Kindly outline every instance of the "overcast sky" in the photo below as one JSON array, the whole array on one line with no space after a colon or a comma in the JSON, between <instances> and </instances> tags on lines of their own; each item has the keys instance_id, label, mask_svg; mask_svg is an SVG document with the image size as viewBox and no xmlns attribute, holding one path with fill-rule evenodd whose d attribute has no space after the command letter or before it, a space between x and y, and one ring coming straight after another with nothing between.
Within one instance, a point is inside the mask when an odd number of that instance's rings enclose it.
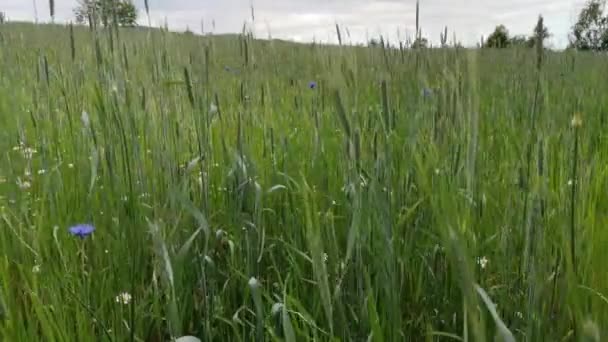
<instances>
[{"instance_id":1,"label":"overcast sky","mask_svg":"<svg viewBox=\"0 0 608 342\"><path fill-rule=\"evenodd\" d=\"M359 43L382 33L393 42L415 32L415 0L149 0L152 24L158 26L167 21L171 29L182 30L188 28L198 33L202 29L217 33L240 32L245 22L252 23L251 4L254 9L255 19L253 26L258 37L286 38L298 41L336 41L335 22L348 29L351 36L344 39ZM440 31L447 25L450 32L450 41L455 31L458 40L467 45L474 45L482 35L487 36L497 24L504 24L512 34L530 34L539 14L543 14L546 24L553 35L549 43L556 48L565 47L568 41L568 33L575 20L584 0L421 0L421 25L424 35L437 45ZM37 15L40 22L49 21L49 0L0 0L0 11L4 11L10 20L34 20ZM73 19L72 9L76 6L77 0L55 0L57 21L68 21ZM145 0L132 0L141 11L141 23L147 23L147 18L143 10Z\"/></svg>"}]
</instances>

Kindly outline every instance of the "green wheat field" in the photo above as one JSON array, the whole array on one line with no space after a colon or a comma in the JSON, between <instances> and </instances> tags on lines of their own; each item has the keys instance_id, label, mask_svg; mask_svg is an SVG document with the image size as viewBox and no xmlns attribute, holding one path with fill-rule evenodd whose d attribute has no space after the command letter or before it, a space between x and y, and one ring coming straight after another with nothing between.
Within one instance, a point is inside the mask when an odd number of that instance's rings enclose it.
<instances>
[{"instance_id":1,"label":"green wheat field","mask_svg":"<svg viewBox=\"0 0 608 342\"><path fill-rule=\"evenodd\" d=\"M601 341L608 332L608 82L608 63L605 56L573 51L555 52L520 48L503 50L450 48L412 50L380 44L376 47L330 46L255 39L252 34L205 36L171 33L163 29L101 29L94 32L85 27L8 23L0 26L0 341L171 341L187 334L206 341ZM92 229L78 235L71 227L85 224Z\"/></svg>"}]
</instances>

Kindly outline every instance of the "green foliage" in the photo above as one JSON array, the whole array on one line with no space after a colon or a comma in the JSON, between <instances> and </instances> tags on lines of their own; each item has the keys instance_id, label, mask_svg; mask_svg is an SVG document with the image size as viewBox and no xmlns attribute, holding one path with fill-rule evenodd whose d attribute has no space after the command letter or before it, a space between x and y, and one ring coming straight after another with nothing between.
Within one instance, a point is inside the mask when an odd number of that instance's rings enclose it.
<instances>
[{"instance_id":1,"label":"green foliage","mask_svg":"<svg viewBox=\"0 0 608 342\"><path fill-rule=\"evenodd\" d=\"M412 43L411 48L414 49L424 49L428 47L428 41L426 38L422 37L419 37Z\"/></svg>"},{"instance_id":2,"label":"green foliage","mask_svg":"<svg viewBox=\"0 0 608 342\"><path fill-rule=\"evenodd\" d=\"M508 45L511 46L528 47L531 40L532 39L530 39L524 35L515 35L509 39L509 41Z\"/></svg>"},{"instance_id":3,"label":"green foliage","mask_svg":"<svg viewBox=\"0 0 608 342\"><path fill-rule=\"evenodd\" d=\"M604 51L608 50L608 16L604 14L605 4L605 0L590 0L580 12L577 23L574 25L570 41L571 47L581 50Z\"/></svg>"},{"instance_id":4,"label":"green foliage","mask_svg":"<svg viewBox=\"0 0 608 342\"><path fill-rule=\"evenodd\" d=\"M544 24L544 20L542 16L539 16L537 23L534 28L531 36L527 37L524 35L518 35L514 36L509 39L509 46L520 47L527 47L531 48L535 47L537 43L541 42L541 43L548 39L551 35L548 29Z\"/></svg>"},{"instance_id":5,"label":"green foliage","mask_svg":"<svg viewBox=\"0 0 608 342\"><path fill-rule=\"evenodd\" d=\"M75 17L77 22L82 24L87 23L93 26L102 25L104 26L115 25L126 27L131 27L136 26L137 18L137 9L131 0L78 0L79 4L74 10Z\"/></svg>"},{"instance_id":6,"label":"green foliage","mask_svg":"<svg viewBox=\"0 0 608 342\"><path fill-rule=\"evenodd\" d=\"M484 44L484 47L491 48L505 48L509 47L510 43L509 33L507 29L504 25L498 25L495 29L488 37Z\"/></svg>"},{"instance_id":7,"label":"green foliage","mask_svg":"<svg viewBox=\"0 0 608 342\"><path fill-rule=\"evenodd\" d=\"M297 44L253 39L252 35L205 36L176 34L163 30L88 30L80 26L10 24L2 26L0 97L0 341L171 341L176 339L210 341L444 341L569 341L574 337L598 341L608 329L608 281L605 275L605 248L608 244L608 168L608 121L605 116L608 65L599 54L543 52L531 49L399 49ZM68 235L68 226L82 222L94 223L96 231L84 240Z\"/></svg>"}]
</instances>

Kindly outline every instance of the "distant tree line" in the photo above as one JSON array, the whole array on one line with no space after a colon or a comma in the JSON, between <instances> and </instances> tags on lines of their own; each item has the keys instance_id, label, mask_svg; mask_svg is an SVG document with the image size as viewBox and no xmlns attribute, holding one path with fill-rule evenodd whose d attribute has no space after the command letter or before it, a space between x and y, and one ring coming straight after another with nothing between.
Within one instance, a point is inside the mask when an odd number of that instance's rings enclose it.
<instances>
[{"instance_id":1,"label":"distant tree line","mask_svg":"<svg viewBox=\"0 0 608 342\"><path fill-rule=\"evenodd\" d=\"M587 51L608 51L608 14L606 14L606 0L588 0L580 12L576 23L572 28L569 38L569 48ZM516 47L533 48L539 43L545 42L552 35L544 23L543 17L539 15L539 20L530 35L511 35L505 25L498 25L486 39L482 38L478 46L486 48L505 48ZM430 48L429 40L422 36L419 21L419 5L417 1L416 12L416 34L414 39L409 39L399 45L401 46L414 49ZM386 47L385 42L381 39L374 38L368 41L368 47ZM449 47L447 36L447 26L440 35L441 48ZM461 48L461 44L454 39L452 46Z\"/></svg>"},{"instance_id":2,"label":"distant tree line","mask_svg":"<svg viewBox=\"0 0 608 342\"><path fill-rule=\"evenodd\" d=\"M588 0L579 14L576 24L572 27L572 31L569 38L569 48L581 50L600 51L608 51L608 15L605 14L606 0ZM536 26L531 36L527 37L523 35L510 36L507 28L503 25L498 25L492 33L484 40L482 39L482 46L488 48L504 48L521 46L528 47L534 47L536 43L550 37L549 31L544 25Z\"/></svg>"},{"instance_id":3,"label":"distant tree line","mask_svg":"<svg viewBox=\"0 0 608 342\"><path fill-rule=\"evenodd\" d=\"M532 35L528 37L524 35L516 35L511 37L507 28L503 25L498 25L485 41L482 40L482 46L488 48L526 47L533 48L538 42L542 42L551 36L547 28L544 24L544 20L542 16L539 16L539 19L533 31Z\"/></svg>"}]
</instances>

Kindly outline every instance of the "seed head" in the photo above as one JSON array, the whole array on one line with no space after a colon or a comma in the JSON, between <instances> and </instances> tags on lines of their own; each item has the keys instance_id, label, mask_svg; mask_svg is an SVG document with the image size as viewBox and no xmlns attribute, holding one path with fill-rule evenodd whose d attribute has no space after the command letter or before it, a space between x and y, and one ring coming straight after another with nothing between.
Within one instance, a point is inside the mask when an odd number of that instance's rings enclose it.
<instances>
[{"instance_id":1,"label":"seed head","mask_svg":"<svg viewBox=\"0 0 608 342\"><path fill-rule=\"evenodd\" d=\"M577 128L581 126L582 126L582 118L580 113L575 113L575 114L572 119L571 124L571 125L573 128Z\"/></svg>"}]
</instances>

